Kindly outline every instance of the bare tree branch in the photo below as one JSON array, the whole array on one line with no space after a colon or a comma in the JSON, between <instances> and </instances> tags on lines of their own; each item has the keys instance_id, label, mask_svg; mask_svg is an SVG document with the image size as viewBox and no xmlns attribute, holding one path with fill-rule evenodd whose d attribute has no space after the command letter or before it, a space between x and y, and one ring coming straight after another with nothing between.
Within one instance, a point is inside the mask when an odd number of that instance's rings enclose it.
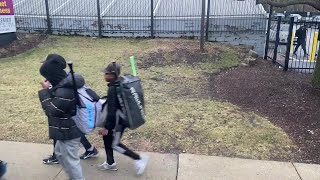
<instances>
[{"instance_id":1,"label":"bare tree branch","mask_svg":"<svg viewBox=\"0 0 320 180\"><path fill-rule=\"evenodd\" d=\"M309 5L320 11L320 0L282 0L281 2L272 0L257 0L257 3L260 4L264 3L277 7L284 7L292 5L297 5L302 4Z\"/></svg>"}]
</instances>

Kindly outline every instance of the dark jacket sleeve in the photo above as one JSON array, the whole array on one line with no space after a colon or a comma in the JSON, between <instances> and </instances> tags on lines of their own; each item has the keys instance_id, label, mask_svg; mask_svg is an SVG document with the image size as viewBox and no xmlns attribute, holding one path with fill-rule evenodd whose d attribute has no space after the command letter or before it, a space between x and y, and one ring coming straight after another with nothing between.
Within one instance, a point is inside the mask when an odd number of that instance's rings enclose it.
<instances>
[{"instance_id":1,"label":"dark jacket sleeve","mask_svg":"<svg viewBox=\"0 0 320 180\"><path fill-rule=\"evenodd\" d=\"M62 88L58 88L60 89L56 89L54 93L47 89L40 90L38 93L42 107L48 117L64 117L67 115L71 115L75 110L75 102L74 93L72 89Z\"/></svg>"},{"instance_id":2,"label":"dark jacket sleeve","mask_svg":"<svg viewBox=\"0 0 320 180\"><path fill-rule=\"evenodd\" d=\"M108 103L107 106L108 111L107 116L105 128L109 130L114 129L116 121L116 117L117 105L116 107L117 101L117 96L116 87L114 86L110 86L108 90L107 99Z\"/></svg>"}]
</instances>

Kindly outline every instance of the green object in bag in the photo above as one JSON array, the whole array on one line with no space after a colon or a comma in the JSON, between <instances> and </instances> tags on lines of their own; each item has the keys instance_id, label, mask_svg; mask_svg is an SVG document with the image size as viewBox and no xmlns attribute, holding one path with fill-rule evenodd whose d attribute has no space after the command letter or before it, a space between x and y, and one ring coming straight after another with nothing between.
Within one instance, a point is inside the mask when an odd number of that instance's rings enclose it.
<instances>
[{"instance_id":1,"label":"green object in bag","mask_svg":"<svg viewBox=\"0 0 320 180\"><path fill-rule=\"evenodd\" d=\"M134 57L135 56L131 56L130 59L131 66L132 68L133 76L137 76L135 64Z\"/></svg>"}]
</instances>

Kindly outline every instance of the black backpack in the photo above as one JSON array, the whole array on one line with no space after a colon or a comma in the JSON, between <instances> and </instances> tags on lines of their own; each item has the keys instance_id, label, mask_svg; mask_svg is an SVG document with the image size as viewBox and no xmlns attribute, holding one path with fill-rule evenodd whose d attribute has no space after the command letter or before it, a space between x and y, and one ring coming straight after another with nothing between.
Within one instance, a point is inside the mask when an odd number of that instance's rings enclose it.
<instances>
[{"instance_id":1,"label":"black backpack","mask_svg":"<svg viewBox=\"0 0 320 180\"><path fill-rule=\"evenodd\" d=\"M120 81L119 86L116 87L117 95L121 108L121 114L119 115L122 119L121 124L131 129L135 129L139 127L145 123L145 106L143 89L141 84L141 80L137 77L132 75L126 75L121 77Z\"/></svg>"}]
</instances>

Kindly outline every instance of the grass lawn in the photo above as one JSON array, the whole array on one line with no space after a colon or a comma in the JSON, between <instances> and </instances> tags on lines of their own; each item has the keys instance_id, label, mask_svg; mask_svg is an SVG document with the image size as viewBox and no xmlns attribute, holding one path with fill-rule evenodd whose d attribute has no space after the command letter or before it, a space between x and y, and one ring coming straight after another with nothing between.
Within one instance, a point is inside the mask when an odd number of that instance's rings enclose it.
<instances>
[{"instance_id":1,"label":"grass lawn","mask_svg":"<svg viewBox=\"0 0 320 180\"><path fill-rule=\"evenodd\" d=\"M49 53L58 53L73 61L76 71L85 77L86 83L102 95L106 95L106 84L100 71L104 65L115 59L123 65L122 73L130 73L129 55L135 55L138 66L138 75L142 78L145 91L147 121L146 125L134 131L128 131L124 139L125 143L137 150L148 151L181 153L180 152L250 158L257 159L271 159L276 156L282 159L290 159L292 155L291 150L295 147L289 138L281 129L276 127L265 118L250 112L244 112L236 106L216 99L211 95L212 88L208 82L213 75L223 69L237 66L240 62L237 49L220 44L207 43L207 53L201 54L197 51L198 43L194 41L158 39L153 40L115 39L98 39L78 37L59 37L51 36L37 48L12 58L0 59L0 67L1 71L0 82L0 140L5 140L44 143L51 143L47 134L47 120L41 109L37 94L42 78L39 73L40 62ZM92 142L98 146L102 147L102 141L96 132L89 136Z\"/></svg>"}]
</instances>

